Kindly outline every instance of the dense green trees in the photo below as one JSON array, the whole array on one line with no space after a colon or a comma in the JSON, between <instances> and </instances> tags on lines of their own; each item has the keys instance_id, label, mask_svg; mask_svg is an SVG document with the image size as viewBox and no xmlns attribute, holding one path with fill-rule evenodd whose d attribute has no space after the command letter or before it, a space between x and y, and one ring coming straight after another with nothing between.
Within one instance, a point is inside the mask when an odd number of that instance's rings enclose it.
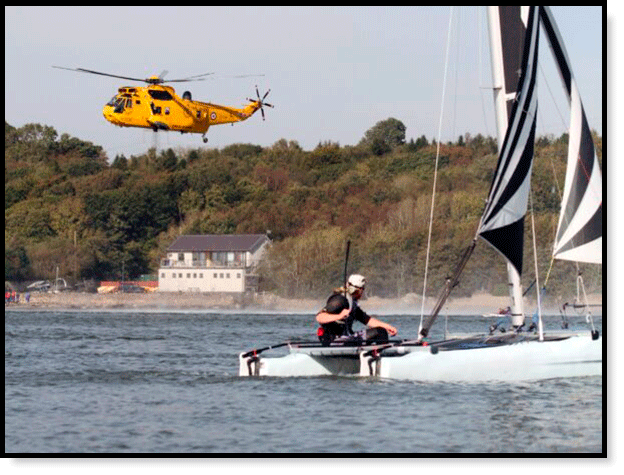
<instances>
[{"instance_id":1,"label":"dense green trees","mask_svg":"<svg viewBox=\"0 0 624 475\"><path fill-rule=\"evenodd\" d=\"M344 146L331 142L320 142L315 149L306 152L295 142L282 139L270 147L236 143L220 150L212 149L150 151L140 156L117 155L109 163L101 147L64 134L60 138L53 128L33 123L16 129L5 122L5 278L15 280L54 278L57 265L62 276L76 280L83 278L105 279L129 276L155 272L166 248L180 233L269 233L274 243L261 269L263 288L290 297L321 296L340 284L346 239L352 240L350 269L367 275L372 295L394 296L422 290L433 172L436 149L424 136L406 141L404 124L393 118L374 124L357 146ZM429 293L434 295L475 233L495 161L496 142L489 137L464 135L457 143L442 144L430 262ZM566 138L541 137L537 144L533 201L539 235L540 265L544 274L549 264L549 245L556 223L558 196L563 185ZM457 294L469 294L479 289L505 293L505 265L488 246L480 245L466 270ZM572 290L575 281L560 278L574 267L557 263L550 277L555 291ZM584 268L586 283L592 288L602 287L600 266ZM525 265L526 278L529 282L534 269ZM527 262L532 261L532 250L526 245ZM601 137L595 137L601 158Z\"/></svg>"},{"instance_id":2,"label":"dense green trees","mask_svg":"<svg viewBox=\"0 0 624 475\"><path fill-rule=\"evenodd\" d=\"M398 146L405 143L405 139L406 127L402 122L394 118L390 118L385 120L380 121L367 131L363 139L359 144L369 148L374 155L382 155L391 151Z\"/></svg>"}]
</instances>

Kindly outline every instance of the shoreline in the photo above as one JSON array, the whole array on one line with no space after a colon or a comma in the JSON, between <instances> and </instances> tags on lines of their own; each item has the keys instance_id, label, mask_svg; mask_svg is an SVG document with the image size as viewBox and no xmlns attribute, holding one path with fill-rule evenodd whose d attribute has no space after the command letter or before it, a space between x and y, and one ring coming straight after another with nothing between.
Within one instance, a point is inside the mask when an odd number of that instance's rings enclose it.
<instances>
[{"instance_id":1,"label":"shoreline","mask_svg":"<svg viewBox=\"0 0 624 475\"><path fill-rule=\"evenodd\" d=\"M224 311L224 310L269 313L298 313L315 315L324 304L324 299L286 299L270 294L261 294L251 297L228 294L173 293L157 292L138 294L103 294L68 292L59 293L32 293L28 303L24 302L22 294L20 304L5 304L5 309L18 310L36 309L47 310L57 309L76 310L134 310L167 311L185 310ZM503 296L494 296L484 293L478 293L468 297L449 298L441 314L466 315L482 315L496 313L499 308L508 306L509 297ZM422 298L415 294L408 294L403 297L394 299L371 297L361 301L362 308L370 315L421 314ZM547 303L543 309L543 314L559 314L558 306ZM424 313L428 314L436 304L435 299L427 298L424 307ZM592 294L588 296L590 303L602 303L602 294ZM532 313L536 304L527 300L525 313Z\"/></svg>"}]
</instances>

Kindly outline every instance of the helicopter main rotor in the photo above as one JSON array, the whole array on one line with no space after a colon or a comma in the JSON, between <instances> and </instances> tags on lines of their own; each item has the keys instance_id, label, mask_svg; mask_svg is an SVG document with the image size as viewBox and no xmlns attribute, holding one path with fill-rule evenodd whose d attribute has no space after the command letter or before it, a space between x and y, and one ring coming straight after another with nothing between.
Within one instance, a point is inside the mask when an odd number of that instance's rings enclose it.
<instances>
[{"instance_id":1,"label":"helicopter main rotor","mask_svg":"<svg viewBox=\"0 0 624 475\"><path fill-rule=\"evenodd\" d=\"M214 72L206 73L181 79L164 80L164 76L169 72L165 70L158 76L154 76L143 79L117 75L90 70L82 68L69 68L56 66L52 66L53 68L86 73L97 75L143 82L155 85L164 83L181 82L203 81L208 76L215 74Z\"/></svg>"}]
</instances>

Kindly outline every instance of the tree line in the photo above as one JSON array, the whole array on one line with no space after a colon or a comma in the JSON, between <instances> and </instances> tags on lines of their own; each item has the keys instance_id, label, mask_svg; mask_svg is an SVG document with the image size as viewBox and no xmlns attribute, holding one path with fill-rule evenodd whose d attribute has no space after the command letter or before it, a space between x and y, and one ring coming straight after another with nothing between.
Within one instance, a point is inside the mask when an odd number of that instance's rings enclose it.
<instances>
[{"instance_id":1,"label":"tree line","mask_svg":"<svg viewBox=\"0 0 624 475\"><path fill-rule=\"evenodd\" d=\"M143 155L107 157L101 146L63 134L59 137L54 128L36 123L16 128L5 122L5 280L52 279L56 272L72 280L126 278L155 273L167 247L179 234L268 233L273 243L261 267L261 289L292 297L319 297L341 283L346 240L353 242L349 269L368 275L370 293L381 296L397 296L422 291L432 188L432 177L437 147L424 136L406 141L405 125L393 117L372 126L355 147L324 140L307 152L296 141L280 140L269 147L240 143L219 149L161 150L151 149ZM489 136L463 134L454 142L440 144L440 163L428 281L433 294L440 286L475 233L496 161L496 141ZM545 273L550 263L550 248L557 223L559 197L563 185L567 142L567 136L540 138L536 145L533 202L537 231L540 272ZM455 294L466 295L481 290L505 295L505 265L490 247L480 244ZM559 262L551 272L553 291L560 293L573 291L575 266ZM584 278L590 288L602 289L602 266L586 266ZM525 265L526 281L532 277L532 248L527 243ZM602 156L602 138L594 134L600 161Z\"/></svg>"}]
</instances>

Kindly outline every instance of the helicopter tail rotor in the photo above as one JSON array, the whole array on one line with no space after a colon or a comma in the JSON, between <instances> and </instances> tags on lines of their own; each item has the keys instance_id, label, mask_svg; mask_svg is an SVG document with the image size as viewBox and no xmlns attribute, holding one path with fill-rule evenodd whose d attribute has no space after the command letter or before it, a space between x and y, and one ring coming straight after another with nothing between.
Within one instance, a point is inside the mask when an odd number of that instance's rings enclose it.
<instances>
[{"instance_id":1,"label":"helicopter tail rotor","mask_svg":"<svg viewBox=\"0 0 624 475\"><path fill-rule=\"evenodd\" d=\"M256 86L256 91L257 99L255 99L247 98L248 101L257 103L259 106L262 116L263 122L265 119L264 106L271 107L269 108L273 108L275 107L271 104L267 103L263 100L267 97L271 90L270 89L261 97L259 93L257 85Z\"/></svg>"}]
</instances>

